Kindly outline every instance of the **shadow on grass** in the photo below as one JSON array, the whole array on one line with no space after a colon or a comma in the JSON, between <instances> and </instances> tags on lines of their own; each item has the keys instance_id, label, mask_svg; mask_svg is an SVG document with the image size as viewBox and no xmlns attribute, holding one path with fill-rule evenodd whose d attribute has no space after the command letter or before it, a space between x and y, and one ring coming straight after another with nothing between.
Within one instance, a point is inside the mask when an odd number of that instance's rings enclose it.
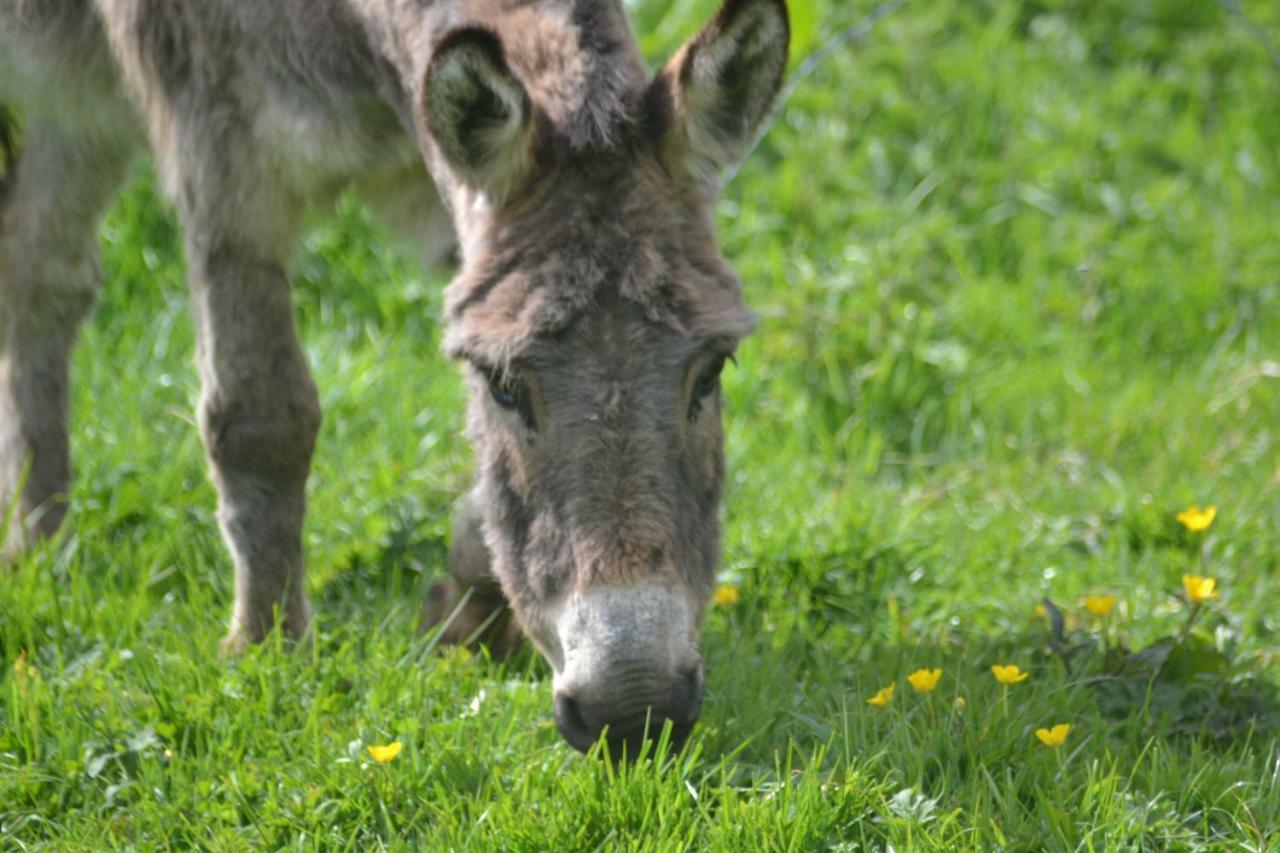
<instances>
[{"instance_id":1,"label":"shadow on grass","mask_svg":"<svg viewBox=\"0 0 1280 853\"><path fill-rule=\"evenodd\" d=\"M322 575L321 585L314 596L323 611L348 616L359 610L380 606L384 608L391 602L403 599L413 599L415 606L422 601L430 581L446 576L448 547L447 520L442 521L437 514L426 515L407 510L392 513L383 532L375 539L349 544L330 565L313 568L313 574Z\"/></svg>"}]
</instances>

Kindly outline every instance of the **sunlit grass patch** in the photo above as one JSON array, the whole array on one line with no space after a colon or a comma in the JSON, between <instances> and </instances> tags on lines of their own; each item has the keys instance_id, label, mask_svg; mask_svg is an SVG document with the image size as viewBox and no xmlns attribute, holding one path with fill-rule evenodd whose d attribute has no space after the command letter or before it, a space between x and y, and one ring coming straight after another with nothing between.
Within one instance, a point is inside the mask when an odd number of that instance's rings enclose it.
<instances>
[{"instance_id":1,"label":"sunlit grass patch","mask_svg":"<svg viewBox=\"0 0 1280 853\"><path fill-rule=\"evenodd\" d=\"M318 629L314 647L292 652L276 638L232 663L216 656L233 585L192 411L198 390L177 227L144 167L101 230L108 284L75 358L72 518L59 540L0 576L0 847L555 849L1274 849L1279 825L1280 425L1280 111L1280 77L1253 31L1213 2L914 2L816 69L731 186L719 210L720 236L762 324L724 376L728 468L723 567L702 641L708 681L704 715L684 752L617 768L573 753L554 731L547 668L529 651L503 664L415 639L419 601L443 568L453 504L470 483L461 382L439 350L442 273L421 274L350 197L302 243L295 270L298 319L327 412L311 482L305 542ZM649 60L664 56L717 4L629 1ZM792 1L796 59L870 10L872 4ZM1280 6L1251 0L1239 6L1272 40L1280 40ZM385 763L367 750L401 744Z\"/></svg>"}]
</instances>

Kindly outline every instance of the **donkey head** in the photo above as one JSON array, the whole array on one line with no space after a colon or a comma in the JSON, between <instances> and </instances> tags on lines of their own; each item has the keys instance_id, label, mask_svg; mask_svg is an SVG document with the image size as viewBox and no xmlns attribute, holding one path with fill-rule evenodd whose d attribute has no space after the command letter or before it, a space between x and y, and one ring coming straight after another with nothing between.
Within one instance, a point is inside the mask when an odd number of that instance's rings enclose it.
<instances>
[{"instance_id":1,"label":"donkey head","mask_svg":"<svg viewBox=\"0 0 1280 853\"><path fill-rule=\"evenodd\" d=\"M446 349L467 365L471 392L469 422L480 470L477 492L492 569L525 632L554 669L554 717L570 744L585 751L607 729L610 746L635 751L644 736L670 722L679 741L700 715L704 676L696 642L713 585L719 549L718 511L724 474L719 375L755 322L714 239L713 206L722 175L746 155L772 105L787 61L788 21L783 0L729 0L717 17L650 81L619 10L594 1L568 5L561 17L545 4L523 24L513 13L493 28L457 29L443 39L426 73L421 116L433 172L453 210L463 250L463 269L448 290Z\"/></svg>"}]
</instances>

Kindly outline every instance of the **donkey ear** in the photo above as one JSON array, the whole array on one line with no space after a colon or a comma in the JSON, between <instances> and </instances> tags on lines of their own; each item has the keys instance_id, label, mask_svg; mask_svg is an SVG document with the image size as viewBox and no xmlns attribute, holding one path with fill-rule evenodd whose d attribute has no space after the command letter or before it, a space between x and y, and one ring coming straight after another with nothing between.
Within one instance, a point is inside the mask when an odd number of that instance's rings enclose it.
<instances>
[{"instance_id":1,"label":"donkey ear","mask_svg":"<svg viewBox=\"0 0 1280 853\"><path fill-rule=\"evenodd\" d=\"M463 27L449 31L438 44L426 71L423 89L426 128L441 157L462 182L501 199L516 190L530 170L533 158L533 109L528 93L509 69L499 37L483 27Z\"/></svg>"},{"instance_id":2,"label":"donkey ear","mask_svg":"<svg viewBox=\"0 0 1280 853\"><path fill-rule=\"evenodd\" d=\"M784 0L727 0L715 18L668 62L651 86L648 95L650 120L656 122L664 158L678 161L707 192L717 192L721 173L739 165L753 146L762 124L773 107L787 64L790 33L787 8Z\"/></svg>"}]
</instances>

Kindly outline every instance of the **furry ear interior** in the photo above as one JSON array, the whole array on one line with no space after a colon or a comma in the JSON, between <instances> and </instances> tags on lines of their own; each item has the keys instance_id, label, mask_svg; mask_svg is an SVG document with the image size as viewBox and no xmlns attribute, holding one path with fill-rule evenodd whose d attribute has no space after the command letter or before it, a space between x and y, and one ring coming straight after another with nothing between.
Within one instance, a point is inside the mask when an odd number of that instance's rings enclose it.
<instances>
[{"instance_id":1,"label":"furry ear interior","mask_svg":"<svg viewBox=\"0 0 1280 853\"><path fill-rule=\"evenodd\" d=\"M761 126L772 110L787 65L790 31L786 0L727 0L715 18L668 62L649 89L648 100L651 120L656 122L664 158L676 161L711 194L719 190L720 174L739 165L753 147Z\"/></svg>"},{"instance_id":2,"label":"furry ear interior","mask_svg":"<svg viewBox=\"0 0 1280 853\"><path fill-rule=\"evenodd\" d=\"M500 199L515 191L529 172L533 157L533 106L527 92L509 68L500 39L494 32L481 27L464 27L450 31L439 41L426 72L423 89L426 128L441 157L462 182Z\"/></svg>"}]
</instances>

